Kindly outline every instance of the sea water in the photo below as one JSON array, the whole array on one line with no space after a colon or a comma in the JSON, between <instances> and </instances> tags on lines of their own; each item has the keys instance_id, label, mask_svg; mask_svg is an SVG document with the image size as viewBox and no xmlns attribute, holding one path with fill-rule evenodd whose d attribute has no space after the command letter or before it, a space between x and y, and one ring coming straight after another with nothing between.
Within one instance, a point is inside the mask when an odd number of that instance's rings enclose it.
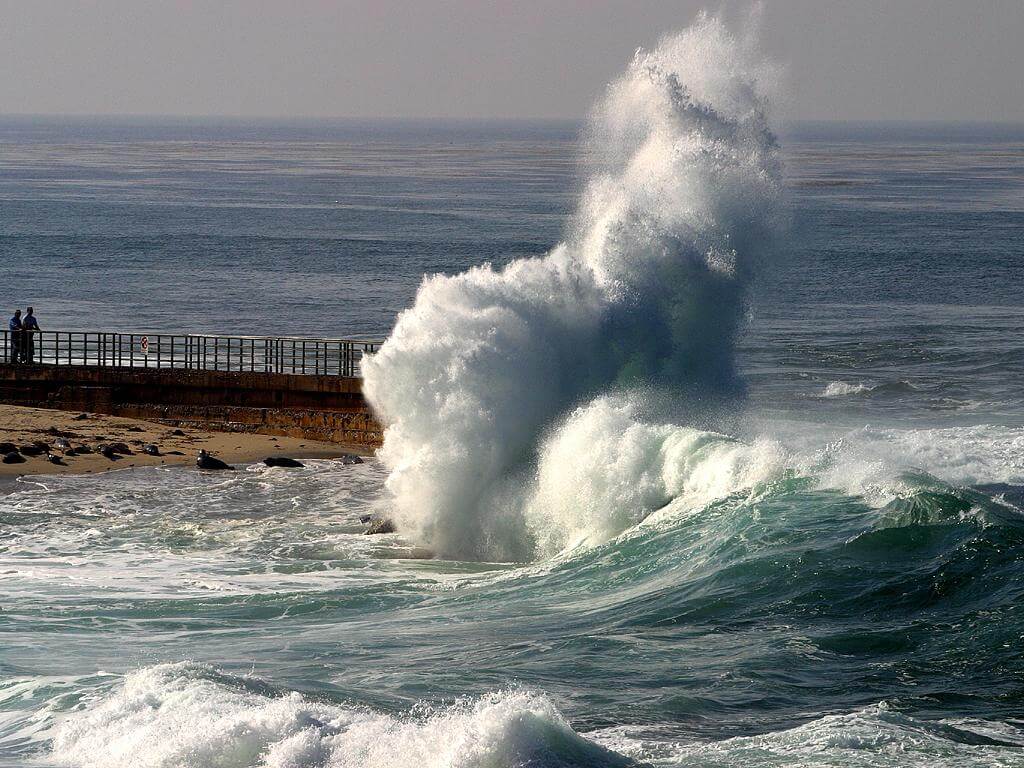
<instances>
[{"instance_id":1,"label":"sea water","mask_svg":"<svg viewBox=\"0 0 1024 768\"><path fill-rule=\"evenodd\" d=\"M28 479L5 486L0 509L0 764L15 766L439 766L1024 765L1024 287L1024 129L1002 126L796 124L771 117L772 70L710 20L636 58L583 125L554 123L264 122L5 118L0 124L0 254L8 305L34 304L45 328L394 336L371 372L370 392L392 427L382 459L355 466L312 460L301 471L252 467L225 476L162 468ZM401 522L400 534L364 537L361 516L385 511Z\"/></svg>"}]
</instances>

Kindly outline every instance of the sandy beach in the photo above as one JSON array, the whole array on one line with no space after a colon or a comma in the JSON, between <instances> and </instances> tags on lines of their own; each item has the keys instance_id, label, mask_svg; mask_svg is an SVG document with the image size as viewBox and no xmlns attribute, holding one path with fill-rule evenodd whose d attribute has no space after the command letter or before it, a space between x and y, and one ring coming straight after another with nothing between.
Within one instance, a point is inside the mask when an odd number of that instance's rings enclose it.
<instances>
[{"instance_id":1,"label":"sandy beach","mask_svg":"<svg viewBox=\"0 0 1024 768\"><path fill-rule=\"evenodd\" d=\"M59 463L50 462L46 450L35 456L25 455L22 463L0 463L0 478L47 474L88 474L133 467L194 464L197 453L204 450L230 464L244 465L258 462L269 456L287 456L293 458L334 458L353 453L368 453L365 449L298 438L242 433L223 433L184 428L180 429L152 422L90 413L78 413L0 404L0 443L11 443L19 447L40 443L46 444ZM131 452L110 458L99 453L98 446L123 442ZM56 442L62 438L70 444L72 451L58 449ZM146 445L155 445L160 455L149 455L143 451Z\"/></svg>"}]
</instances>

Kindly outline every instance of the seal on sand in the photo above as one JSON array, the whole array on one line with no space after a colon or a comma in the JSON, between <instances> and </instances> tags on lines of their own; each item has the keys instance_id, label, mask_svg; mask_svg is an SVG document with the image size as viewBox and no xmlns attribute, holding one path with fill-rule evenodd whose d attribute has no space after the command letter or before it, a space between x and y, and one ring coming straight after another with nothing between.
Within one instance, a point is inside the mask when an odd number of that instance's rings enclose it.
<instances>
[{"instance_id":1,"label":"seal on sand","mask_svg":"<svg viewBox=\"0 0 1024 768\"><path fill-rule=\"evenodd\" d=\"M205 470L230 470L235 468L212 456L204 450L200 450L196 460L197 468Z\"/></svg>"}]
</instances>

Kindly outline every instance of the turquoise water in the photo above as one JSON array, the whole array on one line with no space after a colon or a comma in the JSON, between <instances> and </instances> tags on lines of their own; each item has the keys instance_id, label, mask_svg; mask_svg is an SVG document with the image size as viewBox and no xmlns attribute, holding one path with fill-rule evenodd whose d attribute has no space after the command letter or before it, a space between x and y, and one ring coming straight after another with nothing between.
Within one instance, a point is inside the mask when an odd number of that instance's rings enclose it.
<instances>
[{"instance_id":1,"label":"turquoise water","mask_svg":"<svg viewBox=\"0 0 1024 768\"><path fill-rule=\"evenodd\" d=\"M738 313L734 380L713 398L652 376L639 396L620 371L616 384L535 408L558 411L458 518L468 478L454 470L402 497L386 459L355 466L313 460L302 471L252 467L228 476L165 468L19 481L0 495L0 766L961 766L1024 765L1024 308L1024 130L987 126L801 125L781 132L783 233L752 271ZM424 274L542 255L575 228L570 218L601 152L577 142L578 127L564 124L71 122L23 119L0 122L0 246L8 303L35 303L44 327L386 335L415 297ZM472 445L416 444L454 467L480 467L502 415L458 426ZM483 346L455 380L510 381L532 362L522 354L502 369ZM644 347L637 312L599 327L604 342ZM365 537L359 517L378 510L406 516L399 534ZM437 345L465 319L454 309L451 328L428 327ZM603 374L568 355L558 370ZM468 284L441 283L456 308ZM494 307L517 296L487 287Z\"/></svg>"}]
</instances>

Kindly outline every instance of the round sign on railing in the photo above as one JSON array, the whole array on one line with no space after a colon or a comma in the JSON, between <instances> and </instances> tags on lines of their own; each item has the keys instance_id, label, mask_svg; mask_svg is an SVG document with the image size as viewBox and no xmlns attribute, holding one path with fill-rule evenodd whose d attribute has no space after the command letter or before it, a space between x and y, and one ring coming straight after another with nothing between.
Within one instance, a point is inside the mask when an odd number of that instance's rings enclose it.
<instances>
[{"instance_id":1,"label":"round sign on railing","mask_svg":"<svg viewBox=\"0 0 1024 768\"><path fill-rule=\"evenodd\" d=\"M148 336L142 336L140 342L141 350L144 355L148 355L149 351L149 341Z\"/></svg>"}]
</instances>

